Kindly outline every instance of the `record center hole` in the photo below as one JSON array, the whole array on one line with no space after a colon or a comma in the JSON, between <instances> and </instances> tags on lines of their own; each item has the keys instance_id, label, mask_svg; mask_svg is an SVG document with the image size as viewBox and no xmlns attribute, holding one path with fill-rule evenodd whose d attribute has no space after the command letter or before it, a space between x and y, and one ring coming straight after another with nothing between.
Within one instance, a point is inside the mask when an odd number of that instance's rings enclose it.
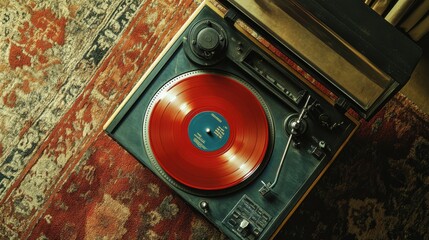
<instances>
[{"instance_id":1,"label":"record center hole","mask_svg":"<svg viewBox=\"0 0 429 240\"><path fill-rule=\"evenodd\" d=\"M208 135L212 135L212 132L210 128L206 128L206 132Z\"/></svg>"},{"instance_id":2,"label":"record center hole","mask_svg":"<svg viewBox=\"0 0 429 240\"><path fill-rule=\"evenodd\" d=\"M205 111L197 114L193 117L189 123L188 128L188 135L189 139L194 146L200 150L207 151L215 151L220 149L225 146L228 141L230 134L230 127L228 123L224 117L220 114L216 112L212 111Z\"/></svg>"}]
</instances>

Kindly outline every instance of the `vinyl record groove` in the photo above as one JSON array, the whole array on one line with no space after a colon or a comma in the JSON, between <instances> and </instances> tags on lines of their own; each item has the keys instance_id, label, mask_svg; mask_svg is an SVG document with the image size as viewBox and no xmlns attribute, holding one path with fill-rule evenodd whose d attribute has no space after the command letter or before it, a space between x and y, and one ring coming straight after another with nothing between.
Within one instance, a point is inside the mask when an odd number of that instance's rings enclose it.
<instances>
[{"instance_id":1,"label":"vinyl record groove","mask_svg":"<svg viewBox=\"0 0 429 240\"><path fill-rule=\"evenodd\" d=\"M253 174L262 165L268 148L270 132L266 111L261 103L262 99L251 87L242 81L228 75L195 71L177 77L169 82L160 89L150 103L144 122L144 140L153 162L159 165L171 178L188 187L200 190L220 190L232 187L243 182Z\"/></svg>"}]
</instances>

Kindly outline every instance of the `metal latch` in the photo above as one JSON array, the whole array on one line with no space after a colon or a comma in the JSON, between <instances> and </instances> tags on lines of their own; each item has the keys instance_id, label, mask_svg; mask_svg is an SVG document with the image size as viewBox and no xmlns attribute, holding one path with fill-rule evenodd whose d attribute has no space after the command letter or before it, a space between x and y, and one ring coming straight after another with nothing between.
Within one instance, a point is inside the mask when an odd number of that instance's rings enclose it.
<instances>
[{"instance_id":1,"label":"metal latch","mask_svg":"<svg viewBox=\"0 0 429 240\"><path fill-rule=\"evenodd\" d=\"M236 21L238 18L237 12L233 9L228 9L228 10L225 15L224 18L229 24L234 25Z\"/></svg>"},{"instance_id":2,"label":"metal latch","mask_svg":"<svg viewBox=\"0 0 429 240\"><path fill-rule=\"evenodd\" d=\"M349 108L350 106L348 102L347 102L345 98L341 97L340 97L338 98L337 98L334 105L338 110L344 114Z\"/></svg>"}]
</instances>

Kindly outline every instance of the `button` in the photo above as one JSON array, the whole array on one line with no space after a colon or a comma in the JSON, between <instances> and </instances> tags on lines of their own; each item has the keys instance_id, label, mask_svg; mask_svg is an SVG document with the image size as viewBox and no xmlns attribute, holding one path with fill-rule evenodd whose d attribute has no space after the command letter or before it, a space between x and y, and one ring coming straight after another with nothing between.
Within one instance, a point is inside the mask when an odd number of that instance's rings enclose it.
<instances>
[{"instance_id":1,"label":"button","mask_svg":"<svg viewBox=\"0 0 429 240\"><path fill-rule=\"evenodd\" d=\"M234 219L230 219L228 222L230 225L235 226L237 225L237 223Z\"/></svg>"},{"instance_id":2,"label":"button","mask_svg":"<svg viewBox=\"0 0 429 240\"><path fill-rule=\"evenodd\" d=\"M257 225L261 227L262 228L263 228L267 225L268 221L264 220L266 219L261 218L257 223Z\"/></svg>"},{"instance_id":3,"label":"button","mask_svg":"<svg viewBox=\"0 0 429 240\"><path fill-rule=\"evenodd\" d=\"M256 210L257 207L252 203L249 203L248 205L252 210Z\"/></svg>"},{"instance_id":4,"label":"button","mask_svg":"<svg viewBox=\"0 0 429 240\"><path fill-rule=\"evenodd\" d=\"M276 82L276 80L271 77L272 76L266 75L266 79L273 84L277 83Z\"/></svg>"},{"instance_id":5,"label":"button","mask_svg":"<svg viewBox=\"0 0 429 240\"><path fill-rule=\"evenodd\" d=\"M246 219L242 219L237 229L237 232L241 234L239 235L246 236L247 236L249 232L248 227L250 223Z\"/></svg>"},{"instance_id":6,"label":"button","mask_svg":"<svg viewBox=\"0 0 429 240\"><path fill-rule=\"evenodd\" d=\"M207 201L201 201L199 205L201 209L202 209L204 213L208 213L209 207L209 205Z\"/></svg>"},{"instance_id":7,"label":"button","mask_svg":"<svg viewBox=\"0 0 429 240\"><path fill-rule=\"evenodd\" d=\"M255 240L256 239L255 235L251 234L247 237L247 240Z\"/></svg>"},{"instance_id":8,"label":"button","mask_svg":"<svg viewBox=\"0 0 429 240\"><path fill-rule=\"evenodd\" d=\"M249 221L248 221L245 219L243 219L240 223L240 228L244 228L243 229L247 227L248 225L249 227Z\"/></svg>"},{"instance_id":9,"label":"button","mask_svg":"<svg viewBox=\"0 0 429 240\"><path fill-rule=\"evenodd\" d=\"M278 89L279 89L283 92L286 90L285 87L278 83L276 85Z\"/></svg>"},{"instance_id":10,"label":"button","mask_svg":"<svg viewBox=\"0 0 429 240\"><path fill-rule=\"evenodd\" d=\"M269 216L265 214L261 214L263 215L261 216L264 220L269 221Z\"/></svg>"},{"instance_id":11,"label":"button","mask_svg":"<svg viewBox=\"0 0 429 240\"><path fill-rule=\"evenodd\" d=\"M243 212L242 210L241 214L244 218L245 217L250 217L251 213L250 210L249 210L245 208L244 210L243 208Z\"/></svg>"},{"instance_id":12,"label":"button","mask_svg":"<svg viewBox=\"0 0 429 240\"><path fill-rule=\"evenodd\" d=\"M312 154L316 159L320 160L323 160L324 159L326 155L320 148L317 147L316 146L312 152Z\"/></svg>"},{"instance_id":13,"label":"button","mask_svg":"<svg viewBox=\"0 0 429 240\"><path fill-rule=\"evenodd\" d=\"M321 149L324 149L326 147L326 143L323 141L319 141L319 144L318 144Z\"/></svg>"}]
</instances>

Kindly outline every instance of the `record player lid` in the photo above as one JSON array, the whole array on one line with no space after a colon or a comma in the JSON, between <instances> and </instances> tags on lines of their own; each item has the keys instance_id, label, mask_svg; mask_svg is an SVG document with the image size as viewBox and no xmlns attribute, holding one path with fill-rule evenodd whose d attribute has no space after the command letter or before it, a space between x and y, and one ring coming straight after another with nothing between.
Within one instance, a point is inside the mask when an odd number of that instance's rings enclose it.
<instances>
[{"instance_id":1,"label":"record player lid","mask_svg":"<svg viewBox=\"0 0 429 240\"><path fill-rule=\"evenodd\" d=\"M421 55L420 47L378 15L360 0L348 1L326 0L229 0L223 2L227 5L231 5L245 15L240 16L253 27L267 33L268 40L274 40L273 44L281 50L285 51L287 55L339 97L345 100L346 106L350 106L363 117L368 119L376 113L409 79Z\"/></svg>"}]
</instances>

